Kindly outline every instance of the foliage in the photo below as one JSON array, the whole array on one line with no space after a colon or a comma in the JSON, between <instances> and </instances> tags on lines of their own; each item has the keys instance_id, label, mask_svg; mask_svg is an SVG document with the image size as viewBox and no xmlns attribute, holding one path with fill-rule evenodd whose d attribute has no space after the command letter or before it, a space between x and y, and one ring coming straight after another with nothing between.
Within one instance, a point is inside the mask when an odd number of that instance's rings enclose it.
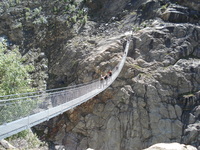
<instances>
[{"instance_id":1,"label":"foliage","mask_svg":"<svg viewBox=\"0 0 200 150\"><path fill-rule=\"evenodd\" d=\"M52 13L58 15L65 16L66 21L69 26L74 24L78 22L85 24L87 21L87 12L84 8L84 1L79 1L79 2L72 0L64 0L62 1L53 1L55 2L51 5L55 6L52 8Z\"/></svg>"},{"instance_id":2,"label":"foliage","mask_svg":"<svg viewBox=\"0 0 200 150\"><path fill-rule=\"evenodd\" d=\"M82 22L84 23L82 24L86 24L86 23L88 19L87 15L85 15Z\"/></svg>"},{"instance_id":3,"label":"foliage","mask_svg":"<svg viewBox=\"0 0 200 150\"><path fill-rule=\"evenodd\" d=\"M30 72L34 70L34 67L31 65L26 65L23 63L24 59L19 52L18 47L13 50L8 50L7 47L6 42L0 42L0 94L1 96L28 92L33 92L34 90L31 86L31 81L29 73ZM23 100L18 100L6 102L1 102L0 109L1 116L0 117L0 124L18 119L22 116L26 116L34 107L36 103L36 101L29 101L31 100L27 98ZM9 98L15 98L19 96L15 95L14 96L6 97ZM4 97L0 97L1 99L5 99Z\"/></svg>"},{"instance_id":4,"label":"foliage","mask_svg":"<svg viewBox=\"0 0 200 150\"><path fill-rule=\"evenodd\" d=\"M167 4L162 5L161 10L160 8L161 12L164 12L167 8L169 5L169 3L165 3Z\"/></svg>"},{"instance_id":5,"label":"foliage","mask_svg":"<svg viewBox=\"0 0 200 150\"><path fill-rule=\"evenodd\" d=\"M71 19L72 24L73 23L76 23L77 19L77 16L73 16Z\"/></svg>"},{"instance_id":6,"label":"foliage","mask_svg":"<svg viewBox=\"0 0 200 150\"><path fill-rule=\"evenodd\" d=\"M136 26L135 26L131 29L135 32L136 32L142 29L140 28L142 27Z\"/></svg>"},{"instance_id":7,"label":"foliage","mask_svg":"<svg viewBox=\"0 0 200 150\"><path fill-rule=\"evenodd\" d=\"M3 95L17 94L20 93L33 91L33 90L30 86L31 81L29 73L30 72L34 70L34 67L30 65L24 65L23 62L23 58L19 52L18 48L15 48L15 49L11 51L6 48L6 44L5 42L1 42L0 45L0 94Z\"/></svg>"},{"instance_id":8,"label":"foliage","mask_svg":"<svg viewBox=\"0 0 200 150\"><path fill-rule=\"evenodd\" d=\"M29 1L23 0L7 0L9 1L4 1L0 4L2 8L2 10L6 11L7 10L11 7L15 7L20 6L18 7L24 6L24 18L27 22L31 22L35 25L47 24L50 20L51 23L52 18L63 18L65 19L67 23L67 27L71 28L73 24L79 23L77 24L82 25L86 23L88 19L87 14L88 12L86 7L85 6L86 1L82 0L78 1L72 0L50 0L47 4L46 1L31 1L31 5L24 5L30 2Z\"/></svg>"},{"instance_id":9,"label":"foliage","mask_svg":"<svg viewBox=\"0 0 200 150\"><path fill-rule=\"evenodd\" d=\"M27 134L28 135L30 131L29 130L25 130L21 132L19 132L19 133L14 135L10 137L8 137L9 140L13 140L19 138L26 138Z\"/></svg>"},{"instance_id":10,"label":"foliage","mask_svg":"<svg viewBox=\"0 0 200 150\"><path fill-rule=\"evenodd\" d=\"M8 139L8 142L14 145L15 141L15 139L19 139L17 140L20 141L20 139L25 139L26 141L27 142L23 144L25 145L20 146L20 149L36 149L36 148L40 149L40 147L46 147L46 144L45 143L40 141L37 136L37 135L33 133L30 129L26 130L25 130L21 132L6 139L7 141Z\"/></svg>"},{"instance_id":11,"label":"foliage","mask_svg":"<svg viewBox=\"0 0 200 150\"><path fill-rule=\"evenodd\" d=\"M143 22L139 25L134 25L132 28L132 29L134 32L138 32L138 31L147 27L151 25L147 22Z\"/></svg>"},{"instance_id":12,"label":"foliage","mask_svg":"<svg viewBox=\"0 0 200 150\"><path fill-rule=\"evenodd\" d=\"M132 66L134 69L141 70L143 68L139 66L140 65L132 64Z\"/></svg>"}]
</instances>

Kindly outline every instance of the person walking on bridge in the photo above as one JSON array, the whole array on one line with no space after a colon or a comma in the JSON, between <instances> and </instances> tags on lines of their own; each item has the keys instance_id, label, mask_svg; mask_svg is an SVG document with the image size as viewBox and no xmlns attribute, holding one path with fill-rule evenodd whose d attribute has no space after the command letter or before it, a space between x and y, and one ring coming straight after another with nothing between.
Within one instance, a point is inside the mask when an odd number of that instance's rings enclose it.
<instances>
[{"instance_id":1,"label":"person walking on bridge","mask_svg":"<svg viewBox=\"0 0 200 150\"><path fill-rule=\"evenodd\" d=\"M108 73L109 77L113 76L112 75L112 73L111 69Z\"/></svg>"},{"instance_id":2,"label":"person walking on bridge","mask_svg":"<svg viewBox=\"0 0 200 150\"><path fill-rule=\"evenodd\" d=\"M104 79L107 86L108 77L107 73L104 77Z\"/></svg>"},{"instance_id":3,"label":"person walking on bridge","mask_svg":"<svg viewBox=\"0 0 200 150\"><path fill-rule=\"evenodd\" d=\"M104 82L104 78L103 75L101 75L100 80L100 89L102 87L103 88L104 87L104 83L102 82Z\"/></svg>"},{"instance_id":4,"label":"person walking on bridge","mask_svg":"<svg viewBox=\"0 0 200 150\"><path fill-rule=\"evenodd\" d=\"M108 73L109 80L113 79L112 78L112 73L111 69Z\"/></svg>"}]
</instances>

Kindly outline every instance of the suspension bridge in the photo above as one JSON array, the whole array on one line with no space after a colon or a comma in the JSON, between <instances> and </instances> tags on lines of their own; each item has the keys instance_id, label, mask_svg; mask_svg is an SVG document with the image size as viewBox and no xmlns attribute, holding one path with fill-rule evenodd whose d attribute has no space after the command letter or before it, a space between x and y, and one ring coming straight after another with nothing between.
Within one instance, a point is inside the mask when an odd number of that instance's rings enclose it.
<instances>
[{"instance_id":1,"label":"suspension bridge","mask_svg":"<svg viewBox=\"0 0 200 150\"><path fill-rule=\"evenodd\" d=\"M22 131L29 128L48 120L85 102L97 95L111 85L115 80L118 76L123 67L126 60L130 42L128 40L121 60L113 69L112 72L112 76L107 79L102 81L98 79L84 84L78 84L80 85L66 87L37 92L27 93L12 95L1 96L2 100L0 100L0 114L1 112L0 121L0 140Z\"/></svg>"}]
</instances>

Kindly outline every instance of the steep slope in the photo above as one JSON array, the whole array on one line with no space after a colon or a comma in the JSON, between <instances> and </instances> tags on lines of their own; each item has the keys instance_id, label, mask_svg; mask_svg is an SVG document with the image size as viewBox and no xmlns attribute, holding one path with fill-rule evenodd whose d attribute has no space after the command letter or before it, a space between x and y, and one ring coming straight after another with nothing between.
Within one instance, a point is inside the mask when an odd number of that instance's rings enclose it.
<instances>
[{"instance_id":1,"label":"steep slope","mask_svg":"<svg viewBox=\"0 0 200 150\"><path fill-rule=\"evenodd\" d=\"M128 0L124 1L118 0L108 0L98 1L87 0L79 6L88 13L89 19L86 24L79 24L74 23L73 26L67 27L63 11L58 11L54 14L47 9L46 5L50 8L54 9L55 3L51 2L47 4L47 1L38 1L21 4L21 7L13 7L19 9L8 9L1 13L0 19L5 21L0 23L1 28L0 34L5 36L14 44L20 45L24 54L30 54L30 57L38 68L38 72L32 74L38 79L35 86L46 85L42 82L46 80L48 88L60 87L89 81L98 78L109 70L119 62L125 41L124 31L134 31L131 41L132 45L129 51L127 61L122 72L116 82L106 91L89 101L80 106L34 128L42 140L47 141L52 149L60 146L70 150L92 148L100 150L108 150L112 149L119 150L138 150L149 147L150 145L161 142L176 142L193 145L198 148L200 146L199 139L200 126L199 122L200 88L200 28L199 24L200 17L199 2L195 0L185 2L181 1L147 0ZM25 4L30 7L32 13L37 8L41 7L42 16L48 21L39 25L34 25L30 24L35 20L22 22L19 15L22 10L27 11L22 8ZM22 23L22 27L16 29L12 28L17 21ZM37 75L41 73L42 67L44 75L48 75L48 80L43 74ZM60 8L61 2L57 2L58 8Z\"/></svg>"},{"instance_id":2,"label":"steep slope","mask_svg":"<svg viewBox=\"0 0 200 150\"><path fill-rule=\"evenodd\" d=\"M84 68L82 73L77 72L77 77L83 81L91 80L99 76L103 72L111 67L117 60L114 53L122 50L123 38L114 40L108 44L108 37L115 37L115 35L128 30L133 30L137 33L133 35L132 46L126 65L117 82L114 83L111 88L89 102L51 121L46 130L48 129L47 138L56 144L62 144L68 149L78 149L90 147L96 149L141 149L159 142L177 142L199 146L199 115L198 111L199 99L198 92L200 88L199 81L199 35L200 29L198 25L199 17L199 12L175 3L167 3L155 1L135 1L127 4L123 8L123 13L115 14L114 10L104 17L102 13L108 13L104 7L92 10L91 13L98 11L100 17L106 20L107 22L99 24L95 30L93 26L89 26L81 33L89 32L94 34L87 38L84 34L84 39L91 39L85 42L81 42L80 45L84 43L85 46L94 47L92 56L80 63L77 67ZM102 36L106 38L103 42L99 40ZM104 2L106 8L110 1ZM73 46L73 41L80 41L76 39L71 40ZM97 20L96 15L93 20ZM118 43L122 41L120 45Z\"/></svg>"}]
</instances>

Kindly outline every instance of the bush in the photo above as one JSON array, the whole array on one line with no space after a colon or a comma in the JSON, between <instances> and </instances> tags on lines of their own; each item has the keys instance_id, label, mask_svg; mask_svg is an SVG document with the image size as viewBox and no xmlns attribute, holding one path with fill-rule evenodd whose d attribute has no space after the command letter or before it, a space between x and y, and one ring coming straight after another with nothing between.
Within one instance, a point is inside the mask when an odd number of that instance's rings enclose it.
<instances>
[{"instance_id":1,"label":"bush","mask_svg":"<svg viewBox=\"0 0 200 150\"><path fill-rule=\"evenodd\" d=\"M34 67L31 65L24 65L23 62L24 59L23 58L19 52L18 48L15 48L15 49L11 51L7 49L6 44L5 42L0 42L0 95L6 95L22 93L26 92L30 92L34 90L31 86L30 87L31 81L29 73L30 72L34 70Z\"/></svg>"},{"instance_id":2,"label":"bush","mask_svg":"<svg viewBox=\"0 0 200 150\"><path fill-rule=\"evenodd\" d=\"M7 49L6 42L0 42L0 96L1 94L0 101L6 98L2 97L2 96L6 95L24 93L29 92L33 92L34 90L31 86L31 81L30 77L29 72L34 70L34 67L31 65L26 65L23 63L24 59L19 52L18 48L16 48L12 51ZM29 101L31 100L27 98L23 100L18 100L6 102L0 102L0 114L1 112L0 120L0 124L18 119L21 117L25 116L30 113L32 109L36 106L36 101ZM15 98L19 96L15 95L13 96L6 97L9 98Z\"/></svg>"}]
</instances>

